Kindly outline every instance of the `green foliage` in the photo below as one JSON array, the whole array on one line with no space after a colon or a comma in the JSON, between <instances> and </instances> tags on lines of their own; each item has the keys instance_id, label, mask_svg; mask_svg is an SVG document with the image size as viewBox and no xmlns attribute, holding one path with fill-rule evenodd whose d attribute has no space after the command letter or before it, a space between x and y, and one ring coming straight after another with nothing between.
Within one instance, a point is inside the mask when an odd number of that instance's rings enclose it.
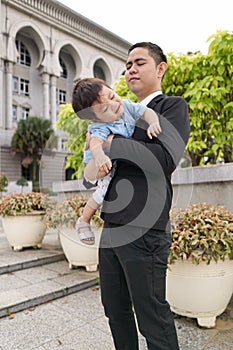
<instances>
[{"instance_id":1,"label":"green foliage","mask_svg":"<svg viewBox=\"0 0 233 350\"><path fill-rule=\"evenodd\" d=\"M207 56L200 53L187 55L183 55L176 57L172 53L167 56L169 62L167 71L164 77L163 86L164 92L170 95L176 95L183 96L188 103L190 113L191 133L187 149L192 159L192 165L214 164L220 162L233 162L233 95L232 84L233 62L233 34L226 31L217 31L216 34L211 36L208 40L210 43Z\"/></svg>"},{"instance_id":2,"label":"green foliage","mask_svg":"<svg viewBox=\"0 0 233 350\"><path fill-rule=\"evenodd\" d=\"M71 104L60 105L59 119L56 125L57 129L63 130L63 131L67 132L68 136L68 140L65 146L72 153L67 158L66 164L66 168L73 168L74 170L73 178L77 178L78 179L82 177L84 168L83 157L84 145L86 136L87 128L90 123L88 120L83 120L78 117L74 111Z\"/></svg>"},{"instance_id":3,"label":"green foliage","mask_svg":"<svg viewBox=\"0 0 233 350\"><path fill-rule=\"evenodd\" d=\"M3 217L8 216L16 216L28 214L40 211L45 212L50 205L50 200L48 196L42 193L32 192L26 193L14 193L7 196L0 200L0 213Z\"/></svg>"},{"instance_id":4,"label":"green foliage","mask_svg":"<svg viewBox=\"0 0 233 350\"><path fill-rule=\"evenodd\" d=\"M172 243L169 258L169 264L174 263L178 258L183 260L190 259L195 264L199 264L202 260L208 264L212 260L216 261L221 260L225 260L225 258L233 259L233 254L232 250L233 242L233 213L221 206L215 206L204 203L189 206L186 210L179 210L173 209L171 212L172 234Z\"/></svg>"},{"instance_id":5,"label":"green foliage","mask_svg":"<svg viewBox=\"0 0 233 350\"><path fill-rule=\"evenodd\" d=\"M32 175L33 186L37 179L37 167L40 163L40 160L43 152L49 139L54 133L51 121L47 119L34 116L30 116L25 120L20 120L18 123L17 128L13 136L11 143L12 153L14 154L18 153L22 155L23 159L22 164L25 168L32 164L33 170L33 177Z\"/></svg>"},{"instance_id":6,"label":"green foliage","mask_svg":"<svg viewBox=\"0 0 233 350\"><path fill-rule=\"evenodd\" d=\"M0 176L0 192L2 195L2 192L6 192L7 191L6 188L8 185L8 179L5 173L2 173Z\"/></svg>"}]
</instances>

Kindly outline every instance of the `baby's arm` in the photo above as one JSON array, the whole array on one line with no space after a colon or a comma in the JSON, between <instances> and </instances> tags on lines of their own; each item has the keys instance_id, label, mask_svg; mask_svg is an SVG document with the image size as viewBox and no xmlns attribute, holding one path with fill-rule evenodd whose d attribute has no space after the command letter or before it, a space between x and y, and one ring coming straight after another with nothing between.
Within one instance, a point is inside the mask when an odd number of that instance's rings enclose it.
<instances>
[{"instance_id":1,"label":"baby's arm","mask_svg":"<svg viewBox=\"0 0 233 350\"><path fill-rule=\"evenodd\" d=\"M95 161L93 158L88 162L88 163L85 168L84 172L84 176L87 180L92 181L94 181L103 177L109 172L109 170L106 172L102 170L101 172L96 166ZM109 134L106 141L104 142L103 140L102 147L104 148L108 148L108 150L111 146L111 143L113 139L114 135L113 134ZM89 148L90 146L90 142L91 138L90 133L87 133L86 142Z\"/></svg>"},{"instance_id":2,"label":"baby's arm","mask_svg":"<svg viewBox=\"0 0 233 350\"><path fill-rule=\"evenodd\" d=\"M149 108L147 108L142 117L149 125L149 126L147 130L147 134L150 139L152 139L153 135L155 137L157 137L157 135L161 133L162 130L161 129L158 115L157 114L155 111Z\"/></svg>"},{"instance_id":3,"label":"baby's arm","mask_svg":"<svg viewBox=\"0 0 233 350\"><path fill-rule=\"evenodd\" d=\"M90 142L90 150L91 152L96 166L99 170L101 173L102 171L106 174L110 171L112 167L112 163L109 157L104 153L103 148L104 141L101 139L97 137L91 137Z\"/></svg>"}]
</instances>

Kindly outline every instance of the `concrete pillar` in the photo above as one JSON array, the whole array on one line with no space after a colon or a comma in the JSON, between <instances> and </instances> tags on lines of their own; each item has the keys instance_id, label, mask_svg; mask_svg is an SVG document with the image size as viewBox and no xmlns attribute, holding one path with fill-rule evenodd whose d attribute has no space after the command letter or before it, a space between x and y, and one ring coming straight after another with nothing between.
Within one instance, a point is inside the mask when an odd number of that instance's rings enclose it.
<instances>
[{"instance_id":1,"label":"concrete pillar","mask_svg":"<svg viewBox=\"0 0 233 350\"><path fill-rule=\"evenodd\" d=\"M51 121L54 128L57 120L57 111L56 94L56 89L57 77L52 75L51 78L50 82L51 82L50 88L51 94Z\"/></svg>"},{"instance_id":2,"label":"concrete pillar","mask_svg":"<svg viewBox=\"0 0 233 350\"><path fill-rule=\"evenodd\" d=\"M49 112L49 74L45 72L43 73L42 74L43 93L43 117L47 119L50 119Z\"/></svg>"},{"instance_id":3,"label":"concrete pillar","mask_svg":"<svg viewBox=\"0 0 233 350\"><path fill-rule=\"evenodd\" d=\"M3 93L4 89L3 82L3 74L4 66L4 62L1 58L0 61L0 128L4 128L5 127L5 123L3 115Z\"/></svg>"},{"instance_id":4,"label":"concrete pillar","mask_svg":"<svg viewBox=\"0 0 233 350\"><path fill-rule=\"evenodd\" d=\"M13 63L5 60L6 83L6 93L5 116L6 114L5 127L7 129L11 129L12 127L12 75Z\"/></svg>"}]
</instances>

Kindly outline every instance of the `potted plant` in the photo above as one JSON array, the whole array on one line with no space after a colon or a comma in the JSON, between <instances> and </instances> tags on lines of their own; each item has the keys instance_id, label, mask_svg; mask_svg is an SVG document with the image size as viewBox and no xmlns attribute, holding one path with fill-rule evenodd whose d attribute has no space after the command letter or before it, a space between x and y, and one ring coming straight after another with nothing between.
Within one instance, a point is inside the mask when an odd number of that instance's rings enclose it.
<instances>
[{"instance_id":1,"label":"potted plant","mask_svg":"<svg viewBox=\"0 0 233 350\"><path fill-rule=\"evenodd\" d=\"M91 246L81 242L74 227L77 219L82 215L82 211L86 203L87 198L83 196L74 196L57 202L53 207L49 208L46 215L47 227L50 228L54 228L58 230L60 241L65 255L69 263L69 268L71 269L75 266L84 266L89 272L98 270L98 247L102 222L99 216L99 211L94 215L91 224L96 236L95 244Z\"/></svg>"},{"instance_id":2,"label":"potted plant","mask_svg":"<svg viewBox=\"0 0 233 350\"><path fill-rule=\"evenodd\" d=\"M40 248L46 229L46 216L45 218L46 211L50 204L50 200L48 196L42 193L32 192L26 193L16 193L10 194L0 200L0 214L2 217L3 229L10 244L15 251L21 250L25 247L35 247Z\"/></svg>"},{"instance_id":3,"label":"potted plant","mask_svg":"<svg viewBox=\"0 0 233 350\"><path fill-rule=\"evenodd\" d=\"M171 210L172 232L172 243L169 258L169 267L167 275L167 298L171 306L172 311L180 315L197 318L198 325L210 328L215 326L216 316L220 315L226 308L231 298L233 289L233 213L222 206L216 206L203 203L189 206L186 210Z\"/></svg>"}]
</instances>

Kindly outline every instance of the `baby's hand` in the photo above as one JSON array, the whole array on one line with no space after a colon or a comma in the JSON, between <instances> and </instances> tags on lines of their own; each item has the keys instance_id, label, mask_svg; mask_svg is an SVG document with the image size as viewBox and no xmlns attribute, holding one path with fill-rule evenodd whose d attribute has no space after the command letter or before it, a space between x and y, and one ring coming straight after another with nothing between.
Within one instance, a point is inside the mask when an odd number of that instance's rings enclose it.
<instances>
[{"instance_id":1,"label":"baby's hand","mask_svg":"<svg viewBox=\"0 0 233 350\"><path fill-rule=\"evenodd\" d=\"M112 167L112 163L110 158L105 154L104 153L95 157L95 164L99 171L104 172L107 174L108 174Z\"/></svg>"},{"instance_id":2,"label":"baby's hand","mask_svg":"<svg viewBox=\"0 0 233 350\"><path fill-rule=\"evenodd\" d=\"M162 130L161 129L160 125L159 120L152 122L149 126L147 130L147 134L150 139L152 139L153 135L155 137L157 137L159 133L160 134Z\"/></svg>"}]
</instances>

